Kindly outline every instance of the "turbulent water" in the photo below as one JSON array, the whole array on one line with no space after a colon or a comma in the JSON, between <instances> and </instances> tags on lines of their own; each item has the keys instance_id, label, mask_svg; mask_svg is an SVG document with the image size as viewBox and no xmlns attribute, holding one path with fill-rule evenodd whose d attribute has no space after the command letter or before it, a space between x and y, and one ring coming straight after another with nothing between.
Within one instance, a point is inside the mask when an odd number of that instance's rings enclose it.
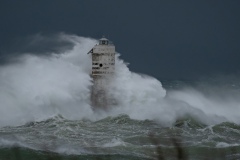
<instances>
[{"instance_id":1,"label":"turbulent water","mask_svg":"<svg viewBox=\"0 0 240 160\"><path fill-rule=\"evenodd\" d=\"M93 111L89 99L92 82L89 74L91 70L91 59L86 53L96 44L97 40L71 35L62 34L52 37L41 37L37 36L31 39L29 46L43 40L46 41L65 42L72 47L59 47L57 51L47 52L40 54L33 52L26 53L0 67L0 159L88 159L218 159L240 159L240 84L237 77L220 77L210 80L204 80L196 82L172 81L165 81L161 82L151 77L130 72L125 62L119 58L119 53L116 57L116 72L114 81L108 86L109 94L117 101L117 105L111 106L108 111Z\"/></svg>"}]
</instances>

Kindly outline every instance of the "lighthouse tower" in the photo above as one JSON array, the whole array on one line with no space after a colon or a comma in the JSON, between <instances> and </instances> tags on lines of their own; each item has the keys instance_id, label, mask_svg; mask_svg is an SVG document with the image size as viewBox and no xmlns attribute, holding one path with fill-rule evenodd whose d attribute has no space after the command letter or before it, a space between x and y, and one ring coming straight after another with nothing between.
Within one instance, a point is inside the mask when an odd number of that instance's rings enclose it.
<instances>
[{"instance_id":1,"label":"lighthouse tower","mask_svg":"<svg viewBox=\"0 0 240 160\"><path fill-rule=\"evenodd\" d=\"M92 105L94 108L98 108L107 109L110 104L112 100L109 96L108 98L107 90L108 86L107 86L110 82L113 76L115 68L115 46L107 39L103 37L99 40L99 44L93 47L94 48L90 51L92 58L92 72L91 77L92 75L93 83L91 97L91 101Z\"/></svg>"}]
</instances>

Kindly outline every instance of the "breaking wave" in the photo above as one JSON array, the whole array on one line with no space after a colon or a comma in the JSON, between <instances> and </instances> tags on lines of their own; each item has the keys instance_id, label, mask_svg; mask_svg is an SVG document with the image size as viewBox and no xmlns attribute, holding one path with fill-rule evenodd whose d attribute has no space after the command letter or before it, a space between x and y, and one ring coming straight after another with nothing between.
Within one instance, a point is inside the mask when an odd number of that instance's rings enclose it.
<instances>
[{"instance_id":1,"label":"breaking wave","mask_svg":"<svg viewBox=\"0 0 240 160\"><path fill-rule=\"evenodd\" d=\"M95 39L63 34L55 36L56 42L63 41L73 44L71 48L65 49L60 49L57 53L53 52L42 55L37 55L33 53L24 53L11 63L0 66L0 127L7 126L16 126L25 124L31 122L46 120L57 115L62 115L65 119L74 120L88 119L94 121L110 116L116 116L120 114L127 114L133 119L137 119L142 120L147 119L156 120L163 125L170 126L178 120L184 117L191 117L205 124L215 124L227 121L238 123L240 122L240 116L237 114L240 113L240 97L232 94L225 90L224 98L219 96L219 92L206 94L198 90L191 88L186 88L179 90L166 91L162 86L161 82L152 77L131 72L124 61L119 58L120 54L116 54L116 72L115 79L109 87L110 93L117 101L119 105L112 107L109 111L97 112L93 111L90 104L90 90L92 83L91 77L88 75L91 71L91 61L90 57L87 53L97 42ZM118 143L113 140L113 144L105 144L108 145L114 145ZM31 41L36 41L37 36Z\"/></svg>"}]
</instances>

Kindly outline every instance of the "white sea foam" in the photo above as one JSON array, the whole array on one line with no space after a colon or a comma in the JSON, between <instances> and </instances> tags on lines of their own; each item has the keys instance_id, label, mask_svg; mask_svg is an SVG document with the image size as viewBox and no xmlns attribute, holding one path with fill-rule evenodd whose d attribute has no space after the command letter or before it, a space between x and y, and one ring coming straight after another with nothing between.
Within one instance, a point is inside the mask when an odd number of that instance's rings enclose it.
<instances>
[{"instance_id":1,"label":"white sea foam","mask_svg":"<svg viewBox=\"0 0 240 160\"><path fill-rule=\"evenodd\" d=\"M239 144L234 143L236 144L229 144L225 142L218 142L216 145L217 148L225 148L235 146L239 146Z\"/></svg>"},{"instance_id":2,"label":"white sea foam","mask_svg":"<svg viewBox=\"0 0 240 160\"><path fill-rule=\"evenodd\" d=\"M0 147L4 148L11 147L19 147L28 148L37 149L33 147L29 145L28 145L25 143L20 142L16 140L2 139L0 139Z\"/></svg>"},{"instance_id":3,"label":"white sea foam","mask_svg":"<svg viewBox=\"0 0 240 160\"><path fill-rule=\"evenodd\" d=\"M109 93L117 100L118 104L109 111L100 114L93 111L90 105L90 88L92 84L89 74L91 71L91 61L90 57L87 53L97 42L96 40L72 35L61 34L56 38L73 43L73 49L65 50L57 54L53 53L42 56L37 56L31 53L24 54L14 63L10 63L0 67L0 126L13 125L20 125L32 121L40 121L55 115L59 114L68 119L81 119L85 118L95 120L111 115L117 115L123 113L128 114L131 118L140 119L155 119L164 125L171 125L176 119L186 116L192 116L205 123L213 124L228 120L239 123L240 119L239 115L240 111L239 101L237 98L229 99L231 98L219 99L214 96L207 96L197 90L187 89L169 92L167 98L165 90L157 79L144 75L137 74L130 71L124 61L119 58L119 53L116 57L116 71L115 80L109 86Z\"/></svg>"},{"instance_id":4,"label":"white sea foam","mask_svg":"<svg viewBox=\"0 0 240 160\"><path fill-rule=\"evenodd\" d=\"M124 143L121 139L117 138L113 138L110 142L103 144L103 147L107 147L105 148L111 147L122 146L126 146L125 141Z\"/></svg>"}]
</instances>

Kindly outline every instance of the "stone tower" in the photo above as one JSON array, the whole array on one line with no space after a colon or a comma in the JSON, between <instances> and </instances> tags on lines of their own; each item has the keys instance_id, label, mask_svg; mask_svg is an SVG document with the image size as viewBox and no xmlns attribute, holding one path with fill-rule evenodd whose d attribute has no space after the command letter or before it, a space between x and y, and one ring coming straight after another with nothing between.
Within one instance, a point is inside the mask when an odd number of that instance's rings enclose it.
<instances>
[{"instance_id":1,"label":"stone tower","mask_svg":"<svg viewBox=\"0 0 240 160\"><path fill-rule=\"evenodd\" d=\"M112 103L112 99L108 96L107 91L108 85L110 82L113 76L115 68L115 46L107 39L103 37L99 40L99 44L95 45L91 51L88 53L91 53L92 59L92 71L91 75L93 80L93 84L91 94L91 102L94 109L99 108L103 109L107 109L110 104Z\"/></svg>"}]
</instances>

